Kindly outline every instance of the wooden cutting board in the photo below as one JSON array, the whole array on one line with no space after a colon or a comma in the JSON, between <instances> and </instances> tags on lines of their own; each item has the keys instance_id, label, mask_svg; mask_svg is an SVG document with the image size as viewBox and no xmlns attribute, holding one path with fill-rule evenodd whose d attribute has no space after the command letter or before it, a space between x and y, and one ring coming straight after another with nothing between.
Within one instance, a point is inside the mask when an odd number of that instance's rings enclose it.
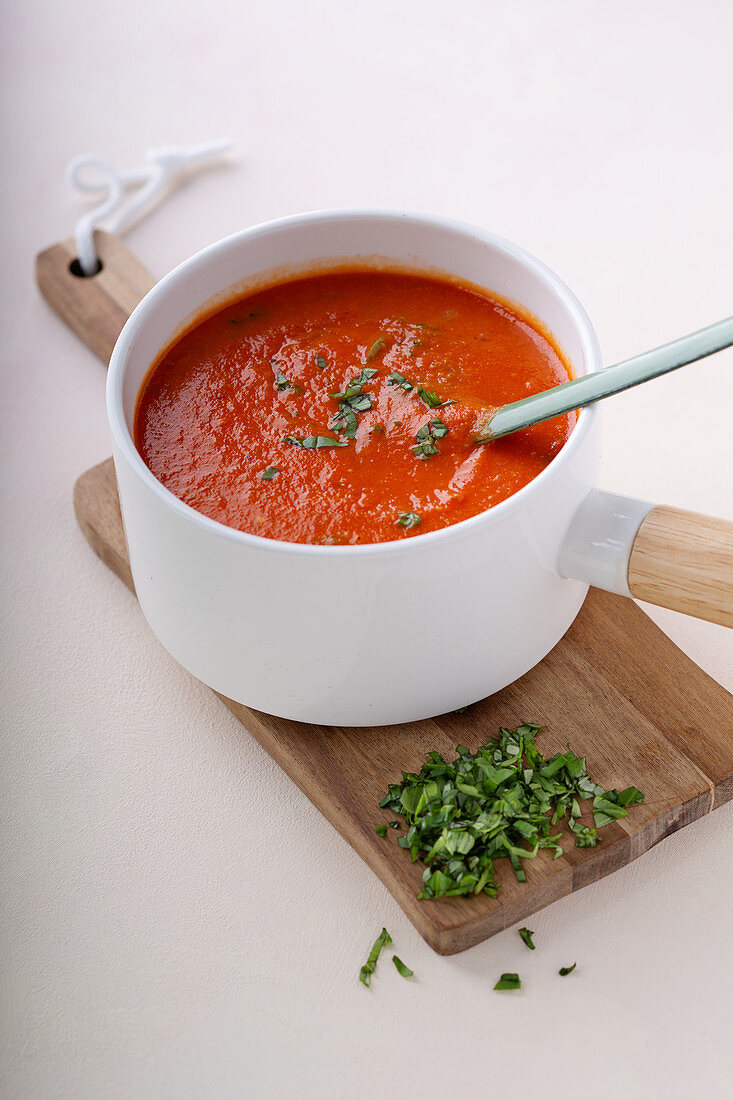
<instances>
[{"instance_id":1,"label":"wooden cutting board","mask_svg":"<svg viewBox=\"0 0 733 1100\"><path fill-rule=\"evenodd\" d=\"M511 686L464 712L402 726L360 729L314 726L275 718L222 697L222 701L378 875L426 941L441 955L464 950L567 894L597 880L638 857L668 835L733 797L733 697L684 655L632 601L593 589L571 629L541 664ZM596 849L577 849L569 832L563 840L564 856L553 861L547 852L525 862L527 883L518 883L505 860L497 863L500 896L418 902L423 864L412 864L390 829L386 838L377 837L374 826L393 817L377 807L390 782L399 782L401 770L417 771L430 749L451 756L458 742L474 749L504 726L513 727L525 720L546 725L537 743L546 756L563 749L567 742L587 759L590 776L607 788L637 785L645 794L644 804L632 807L627 818L604 827L602 843ZM95 552L134 591L117 496L112 459L84 473L75 486L75 509L80 526Z\"/></svg>"},{"instance_id":2,"label":"wooden cutting board","mask_svg":"<svg viewBox=\"0 0 733 1100\"><path fill-rule=\"evenodd\" d=\"M225 699L221 700L380 877L420 933L435 950L446 955L466 949L561 897L600 878L636 858L666 836L733 797L733 697L688 659L631 600L592 590L570 631L540 665L508 688L464 712L398 727L359 729L312 726L278 719ZM473 749L495 735L499 726L514 727L524 720L547 726L537 742L546 756L563 749L567 743L587 757L589 773L606 788L636 785L646 793L643 805L631 807L628 817L602 829L603 841L596 849L577 849L570 833L564 839L564 856L554 862L547 851L526 862L527 882L521 885L503 860L496 867L501 887L497 900L486 897L418 902L422 869L398 846L392 829L384 840L375 834L375 825L391 817L377 807L390 782L399 781L401 770L417 771L430 749L449 757L459 742ZM102 266L99 275L86 279L74 275L75 246L71 240L53 246L37 256L37 282L48 303L106 364L125 318L153 284L153 278L116 237L98 231L94 236ZM75 514L94 551L133 590L111 459L82 475L75 488Z\"/></svg>"}]
</instances>

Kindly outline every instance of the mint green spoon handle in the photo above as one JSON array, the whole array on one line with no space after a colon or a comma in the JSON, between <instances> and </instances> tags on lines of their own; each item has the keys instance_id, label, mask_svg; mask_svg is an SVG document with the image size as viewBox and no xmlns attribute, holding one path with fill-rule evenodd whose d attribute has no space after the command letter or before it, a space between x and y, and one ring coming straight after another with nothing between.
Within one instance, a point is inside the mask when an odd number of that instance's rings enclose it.
<instances>
[{"instance_id":1,"label":"mint green spoon handle","mask_svg":"<svg viewBox=\"0 0 733 1100\"><path fill-rule=\"evenodd\" d=\"M733 344L733 316L684 337L600 371L576 379L500 408L490 418L480 425L476 443L488 442L615 394L714 353Z\"/></svg>"}]
</instances>

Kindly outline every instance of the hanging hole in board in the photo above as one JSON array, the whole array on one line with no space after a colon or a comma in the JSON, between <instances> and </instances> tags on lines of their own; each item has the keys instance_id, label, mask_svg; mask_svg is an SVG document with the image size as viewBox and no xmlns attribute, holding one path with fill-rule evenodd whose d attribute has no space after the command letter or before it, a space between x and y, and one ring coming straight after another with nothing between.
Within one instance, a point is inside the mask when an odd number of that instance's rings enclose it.
<instances>
[{"instance_id":1,"label":"hanging hole in board","mask_svg":"<svg viewBox=\"0 0 733 1100\"><path fill-rule=\"evenodd\" d=\"M76 257L69 265L69 270L72 275L79 278L90 278L100 273L103 269L103 264L98 259L96 269L87 276L82 269L78 259Z\"/></svg>"}]
</instances>

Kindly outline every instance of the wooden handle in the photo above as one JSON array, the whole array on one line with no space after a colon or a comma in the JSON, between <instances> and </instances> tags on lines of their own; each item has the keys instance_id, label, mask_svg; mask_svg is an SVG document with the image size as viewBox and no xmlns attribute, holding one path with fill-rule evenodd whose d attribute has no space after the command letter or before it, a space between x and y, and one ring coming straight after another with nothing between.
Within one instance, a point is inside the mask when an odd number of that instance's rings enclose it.
<instances>
[{"instance_id":1,"label":"wooden handle","mask_svg":"<svg viewBox=\"0 0 733 1100\"><path fill-rule=\"evenodd\" d=\"M121 330L132 311L156 281L130 251L113 235L97 230L95 234L95 242L102 267L96 275L87 277L74 273L73 266L76 261L76 250L73 240L69 239L53 246L38 255L36 259L36 280L43 296L55 311L106 365Z\"/></svg>"},{"instance_id":2,"label":"wooden handle","mask_svg":"<svg viewBox=\"0 0 733 1100\"><path fill-rule=\"evenodd\" d=\"M628 583L632 596L641 600L733 628L733 523L669 507L660 506L652 509L641 524L632 547L628 569Z\"/></svg>"}]
</instances>

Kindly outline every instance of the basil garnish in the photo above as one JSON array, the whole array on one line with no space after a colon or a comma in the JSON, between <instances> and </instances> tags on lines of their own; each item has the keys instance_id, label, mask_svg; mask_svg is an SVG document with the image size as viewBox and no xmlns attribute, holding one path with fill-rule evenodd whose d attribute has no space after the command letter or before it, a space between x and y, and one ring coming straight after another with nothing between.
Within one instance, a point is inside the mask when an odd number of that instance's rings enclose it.
<instances>
[{"instance_id":1,"label":"basil garnish","mask_svg":"<svg viewBox=\"0 0 733 1100\"><path fill-rule=\"evenodd\" d=\"M519 930L519 935L530 950L535 950L535 945L532 938L535 933L524 927Z\"/></svg>"},{"instance_id":2,"label":"basil garnish","mask_svg":"<svg viewBox=\"0 0 733 1100\"><path fill-rule=\"evenodd\" d=\"M413 386L403 375L396 371L392 371L387 378L387 385L392 386L396 385L403 389L406 393L413 389Z\"/></svg>"},{"instance_id":3,"label":"basil garnish","mask_svg":"<svg viewBox=\"0 0 733 1100\"><path fill-rule=\"evenodd\" d=\"M418 514L411 512L401 513L396 521L398 525L409 529L420 524L422 520Z\"/></svg>"},{"instance_id":4,"label":"basil garnish","mask_svg":"<svg viewBox=\"0 0 733 1100\"><path fill-rule=\"evenodd\" d=\"M359 979L365 986L369 987L371 974L374 973L378 959L383 947L392 944L392 939L387 931L384 927L376 940L369 955L367 962L361 967Z\"/></svg>"},{"instance_id":5,"label":"basil garnish","mask_svg":"<svg viewBox=\"0 0 733 1100\"><path fill-rule=\"evenodd\" d=\"M560 976L565 976L571 973L575 969L577 964L573 963L570 967L562 967L558 972Z\"/></svg>"},{"instance_id":6,"label":"basil garnish","mask_svg":"<svg viewBox=\"0 0 733 1100\"><path fill-rule=\"evenodd\" d=\"M320 369L325 369L326 365L326 360L323 356L319 355L320 356L316 356L316 366Z\"/></svg>"},{"instance_id":7,"label":"basil garnish","mask_svg":"<svg viewBox=\"0 0 733 1100\"><path fill-rule=\"evenodd\" d=\"M275 387L278 391L282 391L292 387L292 382L284 375L280 369L276 370Z\"/></svg>"},{"instance_id":8,"label":"basil garnish","mask_svg":"<svg viewBox=\"0 0 733 1100\"><path fill-rule=\"evenodd\" d=\"M343 392L329 394L331 397L339 402L339 411L334 415L330 426L349 438L354 438L358 423L356 416L356 412L365 412L372 408L371 396L362 392L364 386L378 371L374 368L364 368L357 377L348 384Z\"/></svg>"},{"instance_id":9,"label":"basil garnish","mask_svg":"<svg viewBox=\"0 0 733 1100\"><path fill-rule=\"evenodd\" d=\"M370 347L367 353L367 361L370 361L378 355L386 346L386 341L384 337L380 335Z\"/></svg>"},{"instance_id":10,"label":"basil garnish","mask_svg":"<svg viewBox=\"0 0 733 1100\"><path fill-rule=\"evenodd\" d=\"M386 823L381 823L376 825L375 830L377 835L383 838L386 837L386 833L387 827Z\"/></svg>"},{"instance_id":11,"label":"basil garnish","mask_svg":"<svg viewBox=\"0 0 733 1100\"><path fill-rule=\"evenodd\" d=\"M445 406L456 403L454 399L442 400L438 397L436 393L428 390L421 384L418 387L418 394L428 407L435 408Z\"/></svg>"},{"instance_id":12,"label":"basil garnish","mask_svg":"<svg viewBox=\"0 0 733 1100\"><path fill-rule=\"evenodd\" d=\"M421 460L426 460L432 456L439 453L439 449L435 445L433 440L444 437L449 431L448 427L439 419L433 419L423 426L418 432L415 437L417 445L411 448L413 453Z\"/></svg>"},{"instance_id":13,"label":"basil garnish","mask_svg":"<svg viewBox=\"0 0 733 1100\"><path fill-rule=\"evenodd\" d=\"M329 394L329 396L340 402L352 399L362 394L362 388L372 377L378 373L377 368L363 368L357 377L348 384L343 392Z\"/></svg>"},{"instance_id":14,"label":"basil garnish","mask_svg":"<svg viewBox=\"0 0 733 1100\"><path fill-rule=\"evenodd\" d=\"M261 475L261 478L265 480L271 480L277 476L280 472L280 468L274 466L270 466L264 470Z\"/></svg>"},{"instance_id":15,"label":"basil garnish","mask_svg":"<svg viewBox=\"0 0 733 1100\"><path fill-rule=\"evenodd\" d=\"M392 960L400 975L406 978L412 977L415 973L410 969L395 955L393 955Z\"/></svg>"},{"instance_id":16,"label":"basil garnish","mask_svg":"<svg viewBox=\"0 0 733 1100\"><path fill-rule=\"evenodd\" d=\"M331 437L319 436L310 436L302 439L292 436L285 436L283 442L306 449L319 449L331 447L345 447L349 445L346 441L338 440Z\"/></svg>"},{"instance_id":17,"label":"basil garnish","mask_svg":"<svg viewBox=\"0 0 733 1100\"><path fill-rule=\"evenodd\" d=\"M517 973L503 973L495 985L493 990L515 990L521 988L521 981Z\"/></svg>"}]
</instances>

